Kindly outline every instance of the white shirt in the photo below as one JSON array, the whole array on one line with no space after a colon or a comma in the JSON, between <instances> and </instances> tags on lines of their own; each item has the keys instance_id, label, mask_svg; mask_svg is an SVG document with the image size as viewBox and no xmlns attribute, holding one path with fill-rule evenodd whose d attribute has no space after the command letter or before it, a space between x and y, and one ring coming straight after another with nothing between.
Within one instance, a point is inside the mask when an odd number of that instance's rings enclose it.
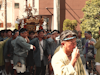
<instances>
[{"instance_id":1,"label":"white shirt","mask_svg":"<svg viewBox=\"0 0 100 75\"><path fill-rule=\"evenodd\" d=\"M40 53L40 57L42 61L43 59L43 48L42 50L43 44L43 40L41 41L39 41ZM42 47L41 48L41 46L42 46Z\"/></svg>"},{"instance_id":2,"label":"white shirt","mask_svg":"<svg viewBox=\"0 0 100 75\"><path fill-rule=\"evenodd\" d=\"M51 63L54 71L54 75L76 75L76 72L74 68L70 63L70 61L67 56L63 51L61 47L60 50L55 54L54 55L52 58L52 62Z\"/></svg>"}]
</instances>

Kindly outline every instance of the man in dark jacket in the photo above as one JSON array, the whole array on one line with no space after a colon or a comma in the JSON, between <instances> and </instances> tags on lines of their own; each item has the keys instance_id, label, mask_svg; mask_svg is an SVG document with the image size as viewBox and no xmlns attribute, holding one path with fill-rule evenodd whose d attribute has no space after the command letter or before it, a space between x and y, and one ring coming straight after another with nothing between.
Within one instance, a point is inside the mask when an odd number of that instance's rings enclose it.
<instances>
[{"instance_id":1,"label":"man in dark jacket","mask_svg":"<svg viewBox=\"0 0 100 75\"><path fill-rule=\"evenodd\" d=\"M38 38L34 38L34 39L30 41L30 44L34 45L36 48L36 50L34 52L33 57L34 55L34 60L36 68L36 75L41 75L39 74L44 75L45 75L46 67L47 63L48 65L48 60L52 59L51 58L51 55L47 41L43 39L44 35L44 31L43 30L39 30L38 33Z\"/></svg>"}]
</instances>

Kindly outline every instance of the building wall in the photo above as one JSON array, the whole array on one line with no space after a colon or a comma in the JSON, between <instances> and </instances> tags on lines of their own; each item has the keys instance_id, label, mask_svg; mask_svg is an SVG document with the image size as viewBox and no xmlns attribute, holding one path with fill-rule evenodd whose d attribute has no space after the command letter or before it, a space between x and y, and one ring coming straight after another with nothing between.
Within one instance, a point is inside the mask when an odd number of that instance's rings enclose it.
<instances>
[{"instance_id":1,"label":"building wall","mask_svg":"<svg viewBox=\"0 0 100 75\"><path fill-rule=\"evenodd\" d=\"M12 9L12 0L8 0L10 1L7 1L7 15L8 13L7 18L7 23L8 29L10 27L11 29L12 25L11 23L12 21L12 11L11 13ZM2 6L0 12L0 23L2 23L3 25L4 19L4 1L2 1ZM4 29L6 27L4 25L0 27L0 29Z\"/></svg>"},{"instance_id":2,"label":"building wall","mask_svg":"<svg viewBox=\"0 0 100 75\"><path fill-rule=\"evenodd\" d=\"M75 28L78 30L80 30L80 23L81 21L80 20L83 16L84 15L82 11L83 6L84 8L85 2L88 0L76 0L78 1L74 0L60 0L60 31L63 31L63 21L66 19L75 20L75 18L78 22L78 26ZM50 11L52 14L53 12L54 7L53 2L55 1L51 0L52 1L44 0L39 0L39 15L52 15L48 12ZM51 20L52 18L52 22L51 25L52 23L51 28L53 29L52 25L53 27L53 15L52 17ZM46 10L46 7L48 7L49 11Z\"/></svg>"},{"instance_id":3,"label":"building wall","mask_svg":"<svg viewBox=\"0 0 100 75\"><path fill-rule=\"evenodd\" d=\"M62 31L63 26L63 22L65 19L69 19L73 20L77 19L77 21L79 21L77 28L77 30L80 30L80 25L79 27L80 20L83 16L84 15L82 11L81 11L85 4L85 2L88 0L76 0L78 1L74 0L60 0L60 30ZM49 22L48 26L50 30L50 26L53 30L53 27L52 27L54 23L53 22L54 18L53 20L53 15L51 15L55 12L53 12L54 6L53 4L54 0L52 0L48 1L50 0L28 0L28 4L29 6L29 2L31 6L36 9L36 14L34 10L32 11L33 15L41 15L46 17L50 19ZM24 17L22 16L23 14L25 18L26 14L25 11L25 7L26 3L25 0L6 0L8 1L7 4L7 19L8 21L6 22L11 23L11 27L7 27L10 28L14 28L15 26L15 22L18 15L20 20L21 19ZM3 20L4 22L4 19L3 14L4 10L3 6L4 8L4 2L2 8L0 11L0 22L1 24ZM19 3L19 9L15 9L14 3ZM4 28L4 26L0 28L0 29ZM47 7L48 9L48 10L46 9ZM33 1L34 1L34 5L33 2Z\"/></svg>"},{"instance_id":4,"label":"building wall","mask_svg":"<svg viewBox=\"0 0 100 75\"><path fill-rule=\"evenodd\" d=\"M85 5L85 2L88 0L62 0L61 3L61 8L60 12L61 10L61 15L59 16L63 16L61 18L61 29L63 26L62 27L64 19L64 18L67 19L73 20L77 19L78 23L79 21L77 28L75 29L80 30L80 21L81 23L80 19L83 18L83 14L84 15L82 11L82 9ZM63 4L64 5L66 6L64 8ZM64 14L65 11L65 16ZM66 4L64 4L64 3L65 3Z\"/></svg>"},{"instance_id":5,"label":"building wall","mask_svg":"<svg viewBox=\"0 0 100 75\"><path fill-rule=\"evenodd\" d=\"M48 29L53 29L54 22L52 21L54 20L53 17L54 19L53 14L53 7L54 9L53 4L53 0L39 0L39 15L44 17L49 18L48 27ZM47 7L48 9L49 10L46 9Z\"/></svg>"},{"instance_id":6,"label":"building wall","mask_svg":"<svg viewBox=\"0 0 100 75\"><path fill-rule=\"evenodd\" d=\"M8 24L8 27L7 27L8 29L12 29L13 30L15 28L15 21L16 21L17 15L19 19L22 19L24 15L24 17L26 17L25 7L26 7L26 0L7 0L7 23L10 23ZM27 0L28 2L27 4L29 6L29 3L30 3L30 6L32 7L32 9L36 9L36 13L35 10L32 10L33 15L39 15L39 0ZM2 3L2 7L0 11L0 23L3 23L4 22L4 2ZM19 8L15 8L15 3L19 3ZM6 27L3 25L3 27L0 27L0 30L3 29ZM33 1L34 1L34 4L33 4ZM11 24L10 26L9 24ZM33 5L34 5L34 6Z\"/></svg>"},{"instance_id":7,"label":"building wall","mask_svg":"<svg viewBox=\"0 0 100 75\"><path fill-rule=\"evenodd\" d=\"M39 15L51 15L51 13L53 14L53 0L39 0ZM46 9L47 6L48 10ZM48 11L48 10L50 10ZM51 11L49 12L49 11ZM51 13L50 13L51 12Z\"/></svg>"}]
</instances>

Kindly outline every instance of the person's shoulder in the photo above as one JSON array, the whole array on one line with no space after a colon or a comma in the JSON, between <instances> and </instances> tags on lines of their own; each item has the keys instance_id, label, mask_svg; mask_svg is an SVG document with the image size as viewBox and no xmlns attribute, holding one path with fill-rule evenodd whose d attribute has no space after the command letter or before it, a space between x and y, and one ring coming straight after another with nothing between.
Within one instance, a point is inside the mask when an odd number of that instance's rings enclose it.
<instances>
[{"instance_id":1,"label":"person's shoulder","mask_svg":"<svg viewBox=\"0 0 100 75\"><path fill-rule=\"evenodd\" d=\"M7 41L9 42L13 39L11 38Z\"/></svg>"},{"instance_id":2,"label":"person's shoulder","mask_svg":"<svg viewBox=\"0 0 100 75\"><path fill-rule=\"evenodd\" d=\"M53 39L51 38L49 38L47 39L48 43L52 43L53 41Z\"/></svg>"},{"instance_id":3,"label":"person's shoulder","mask_svg":"<svg viewBox=\"0 0 100 75\"><path fill-rule=\"evenodd\" d=\"M96 41L93 37L91 40L95 42L96 42Z\"/></svg>"},{"instance_id":4,"label":"person's shoulder","mask_svg":"<svg viewBox=\"0 0 100 75\"><path fill-rule=\"evenodd\" d=\"M33 42L38 42L38 38L33 38L30 42L31 45Z\"/></svg>"},{"instance_id":5,"label":"person's shoulder","mask_svg":"<svg viewBox=\"0 0 100 75\"><path fill-rule=\"evenodd\" d=\"M52 58L52 62L54 62L54 61L59 59L59 51L55 53Z\"/></svg>"},{"instance_id":6,"label":"person's shoulder","mask_svg":"<svg viewBox=\"0 0 100 75\"><path fill-rule=\"evenodd\" d=\"M85 37L80 39L84 40L83 41L87 39Z\"/></svg>"},{"instance_id":7,"label":"person's shoulder","mask_svg":"<svg viewBox=\"0 0 100 75\"><path fill-rule=\"evenodd\" d=\"M52 58L52 60L60 60L61 59L63 55L61 53L59 48L59 51L54 54Z\"/></svg>"},{"instance_id":8,"label":"person's shoulder","mask_svg":"<svg viewBox=\"0 0 100 75\"><path fill-rule=\"evenodd\" d=\"M17 36L16 39L22 38L21 37L21 36Z\"/></svg>"},{"instance_id":9,"label":"person's shoulder","mask_svg":"<svg viewBox=\"0 0 100 75\"><path fill-rule=\"evenodd\" d=\"M17 39L21 40L24 39L24 40L26 39L21 36L17 36L16 40Z\"/></svg>"},{"instance_id":10,"label":"person's shoulder","mask_svg":"<svg viewBox=\"0 0 100 75\"><path fill-rule=\"evenodd\" d=\"M39 38L34 38L30 41L37 41L38 39Z\"/></svg>"},{"instance_id":11,"label":"person's shoulder","mask_svg":"<svg viewBox=\"0 0 100 75\"><path fill-rule=\"evenodd\" d=\"M17 42L25 41L25 39L21 36L17 36L16 41Z\"/></svg>"},{"instance_id":12,"label":"person's shoulder","mask_svg":"<svg viewBox=\"0 0 100 75\"><path fill-rule=\"evenodd\" d=\"M51 38L46 39L49 41L54 40Z\"/></svg>"},{"instance_id":13,"label":"person's shoulder","mask_svg":"<svg viewBox=\"0 0 100 75\"><path fill-rule=\"evenodd\" d=\"M57 47L54 53L54 54L58 52L60 49L61 45Z\"/></svg>"},{"instance_id":14,"label":"person's shoulder","mask_svg":"<svg viewBox=\"0 0 100 75\"><path fill-rule=\"evenodd\" d=\"M62 63L68 60L64 53L63 54L61 50L60 50L54 54L52 58L51 63L54 65L59 62L63 62Z\"/></svg>"},{"instance_id":15,"label":"person's shoulder","mask_svg":"<svg viewBox=\"0 0 100 75\"><path fill-rule=\"evenodd\" d=\"M11 41L11 43L12 45L15 41L15 39Z\"/></svg>"}]
</instances>

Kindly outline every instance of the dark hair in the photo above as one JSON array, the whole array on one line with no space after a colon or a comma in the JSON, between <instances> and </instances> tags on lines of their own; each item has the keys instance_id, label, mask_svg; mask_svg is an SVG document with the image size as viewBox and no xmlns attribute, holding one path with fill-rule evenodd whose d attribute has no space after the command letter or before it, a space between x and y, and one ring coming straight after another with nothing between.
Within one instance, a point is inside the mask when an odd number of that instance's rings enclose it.
<instances>
[{"instance_id":1,"label":"dark hair","mask_svg":"<svg viewBox=\"0 0 100 75\"><path fill-rule=\"evenodd\" d=\"M23 33L24 32L28 30L24 28L23 29L22 27L19 31L19 33Z\"/></svg>"},{"instance_id":2,"label":"dark hair","mask_svg":"<svg viewBox=\"0 0 100 75\"><path fill-rule=\"evenodd\" d=\"M10 30L11 32L13 31L9 29L5 32L8 33Z\"/></svg>"},{"instance_id":3,"label":"dark hair","mask_svg":"<svg viewBox=\"0 0 100 75\"><path fill-rule=\"evenodd\" d=\"M43 28L42 30L38 30L37 33L39 34L41 32L45 33L44 32Z\"/></svg>"},{"instance_id":4,"label":"dark hair","mask_svg":"<svg viewBox=\"0 0 100 75\"><path fill-rule=\"evenodd\" d=\"M82 32L80 31L77 32L82 34Z\"/></svg>"},{"instance_id":5,"label":"dark hair","mask_svg":"<svg viewBox=\"0 0 100 75\"><path fill-rule=\"evenodd\" d=\"M1 33L4 33L4 30L1 30Z\"/></svg>"},{"instance_id":6,"label":"dark hair","mask_svg":"<svg viewBox=\"0 0 100 75\"><path fill-rule=\"evenodd\" d=\"M87 33L91 35L92 37L92 35L91 31L87 31Z\"/></svg>"},{"instance_id":7,"label":"dark hair","mask_svg":"<svg viewBox=\"0 0 100 75\"><path fill-rule=\"evenodd\" d=\"M60 31L58 29L58 34L60 34Z\"/></svg>"},{"instance_id":8,"label":"dark hair","mask_svg":"<svg viewBox=\"0 0 100 75\"><path fill-rule=\"evenodd\" d=\"M17 33L18 31L19 30L15 29L12 31L12 35L15 35L16 31Z\"/></svg>"},{"instance_id":9,"label":"dark hair","mask_svg":"<svg viewBox=\"0 0 100 75\"><path fill-rule=\"evenodd\" d=\"M50 33L53 34L54 32L61 33L57 30L54 30Z\"/></svg>"},{"instance_id":10,"label":"dark hair","mask_svg":"<svg viewBox=\"0 0 100 75\"><path fill-rule=\"evenodd\" d=\"M35 34L35 32L33 31L29 31L29 36L31 33Z\"/></svg>"},{"instance_id":11,"label":"dark hair","mask_svg":"<svg viewBox=\"0 0 100 75\"><path fill-rule=\"evenodd\" d=\"M3 33L7 33L7 30L2 30Z\"/></svg>"},{"instance_id":12,"label":"dark hair","mask_svg":"<svg viewBox=\"0 0 100 75\"><path fill-rule=\"evenodd\" d=\"M46 30L51 32L51 28L49 31L48 29Z\"/></svg>"}]
</instances>

